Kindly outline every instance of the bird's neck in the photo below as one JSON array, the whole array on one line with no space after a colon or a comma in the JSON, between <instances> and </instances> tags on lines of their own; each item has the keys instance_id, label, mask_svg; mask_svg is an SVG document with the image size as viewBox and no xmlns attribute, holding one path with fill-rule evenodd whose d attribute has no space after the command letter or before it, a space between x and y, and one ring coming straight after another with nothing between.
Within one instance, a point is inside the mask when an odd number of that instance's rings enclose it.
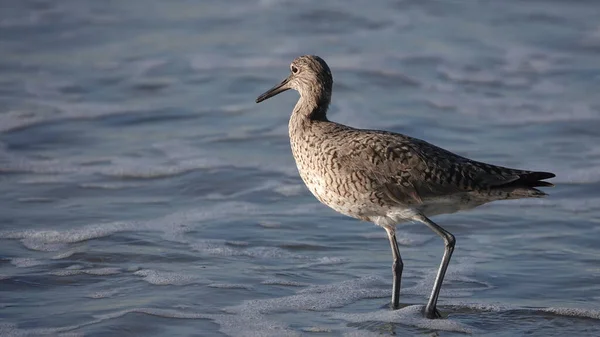
<instances>
[{"instance_id":1,"label":"bird's neck","mask_svg":"<svg viewBox=\"0 0 600 337\"><path fill-rule=\"evenodd\" d=\"M327 121L327 112L331 99L331 95L324 90L321 91L308 93L302 93L299 100L294 108L292 116L305 121Z\"/></svg>"}]
</instances>

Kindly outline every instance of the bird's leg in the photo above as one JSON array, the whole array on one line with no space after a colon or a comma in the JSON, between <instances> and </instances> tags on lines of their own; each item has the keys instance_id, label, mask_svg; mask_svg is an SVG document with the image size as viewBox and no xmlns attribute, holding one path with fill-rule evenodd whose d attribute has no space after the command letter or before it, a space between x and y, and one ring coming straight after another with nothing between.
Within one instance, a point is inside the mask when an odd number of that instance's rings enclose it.
<instances>
[{"instance_id":1,"label":"bird's leg","mask_svg":"<svg viewBox=\"0 0 600 337\"><path fill-rule=\"evenodd\" d=\"M403 268L403 263L400 254L395 234L395 228L386 226L385 229L387 233L392 250L393 260L392 271L393 269L393 280L392 303L392 309L399 309L399 299L401 283L401 279Z\"/></svg>"},{"instance_id":2,"label":"bird's leg","mask_svg":"<svg viewBox=\"0 0 600 337\"><path fill-rule=\"evenodd\" d=\"M436 307L442 284L448 266L455 246L455 238L452 234L441 227L423 215L418 215L413 219L423 223L433 230L437 234L442 237L445 243L445 249L441 264L434 282L433 288L428 302L424 310L424 316L431 319L434 318L439 318L442 317Z\"/></svg>"}]
</instances>

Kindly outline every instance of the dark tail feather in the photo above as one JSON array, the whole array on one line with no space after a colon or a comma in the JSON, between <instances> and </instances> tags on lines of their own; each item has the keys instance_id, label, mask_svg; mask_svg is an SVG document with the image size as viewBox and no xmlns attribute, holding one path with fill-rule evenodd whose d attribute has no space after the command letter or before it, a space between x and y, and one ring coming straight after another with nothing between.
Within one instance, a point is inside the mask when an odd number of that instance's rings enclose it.
<instances>
[{"instance_id":1,"label":"dark tail feather","mask_svg":"<svg viewBox=\"0 0 600 337\"><path fill-rule=\"evenodd\" d=\"M543 180L555 177L555 174L548 172L525 172L519 175L519 179L513 181L508 184L502 187L527 187L531 188L538 187L551 187L555 185L549 182L543 181Z\"/></svg>"}]
</instances>

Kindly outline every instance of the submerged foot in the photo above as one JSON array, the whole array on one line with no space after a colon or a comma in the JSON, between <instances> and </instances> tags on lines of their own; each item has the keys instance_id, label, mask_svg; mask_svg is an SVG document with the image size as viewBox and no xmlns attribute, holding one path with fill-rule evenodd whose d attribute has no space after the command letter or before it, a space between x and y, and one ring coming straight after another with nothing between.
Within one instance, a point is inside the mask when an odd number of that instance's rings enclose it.
<instances>
[{"instance_id":1,"label":"submerged foot","mask_svg":"<svg viewBox=\"0 0 600 337\"><path fill-rule=\"evenodd\" d=\"M438 311L436 307L431 308L425 307L423 310L423 314L425 318L431 319L435 319L442 318L442 316L440 312Z\"/></svg>"},{"instance_id":2,"label":"submerged foot","mask_svg":"<svg viewBox=\"0 0 600 337\"><path fill-rule=\"evenodd\" d=\"M394 303L389 303L381 306L381 309L386 309L397 310L401 308L401 307L398 303L395 307Z\"/></svg>"}]
</instances>

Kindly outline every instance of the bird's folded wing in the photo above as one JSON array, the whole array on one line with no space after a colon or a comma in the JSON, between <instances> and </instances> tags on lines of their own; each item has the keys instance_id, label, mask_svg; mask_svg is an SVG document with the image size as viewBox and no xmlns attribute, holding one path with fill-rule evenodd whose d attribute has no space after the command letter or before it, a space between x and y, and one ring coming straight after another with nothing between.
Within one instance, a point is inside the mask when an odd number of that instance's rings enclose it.
<instances>
[{"instance_id":1,"label":"bird's folded wing","mask_svg":"<svg viewBox=\"0 0 600 337\"><path fill-rule=\"evenodd\" d=\"M347 170L368 176L381 194L393 201L402 204L421 204L425 199L487 189L506 184L518 180L520 171L486 164L470 160L423 141L409 137L399 138L395 135L379 134L376 140L371 139L361 150L344 153L339 157Z\"/></svg>"}]
</instances>

